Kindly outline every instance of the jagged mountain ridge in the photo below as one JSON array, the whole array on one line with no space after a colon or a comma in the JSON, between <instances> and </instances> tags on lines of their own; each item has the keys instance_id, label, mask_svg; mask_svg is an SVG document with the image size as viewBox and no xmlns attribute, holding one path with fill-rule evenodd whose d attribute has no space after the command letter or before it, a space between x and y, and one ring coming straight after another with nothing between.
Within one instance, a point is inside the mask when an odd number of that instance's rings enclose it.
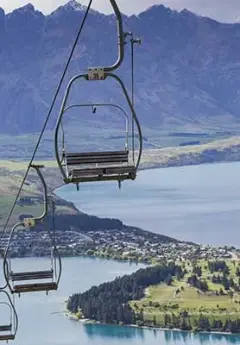
<instances>
[{"instance_id":1,"label":"jagged mountain ridge","mask_svg":"<svg viewBox=\"0 0 240 345\"><path fill-rule=\"evenodd\" d=\"M136 61L136 104L139 116L144 124L165 128L208 127L221 126L227 128L238 125L239 119L238 111L240 104L239 94L240 78L240 52L238 48L240 35L240 24L222 24L208 18L198 16L186 10L179 12L173 11L160 5L150 8L136 16L124 17L125 31L131 30L143 39L143 47L137 48ZM38 131L44 120L78 28L86 8L73 0L46 17L29 4L8 14L0 9L0 110L0 133L25 133ZM116 34L114 17L91 10L83 33L65 82L76 72L85 71L86 66L103 65L114 63L116 56ZM113 102L118 97L118 93L107 85L103 85L98 90L98 99L107 94ZM126 63L120 72L129 87L130 78L129 57L127 53ZM61 98L59 98L52 120L54 126ZM89 92L84 88L80 88L81 96L89 99Z\"/></svg>"}]
</instances>

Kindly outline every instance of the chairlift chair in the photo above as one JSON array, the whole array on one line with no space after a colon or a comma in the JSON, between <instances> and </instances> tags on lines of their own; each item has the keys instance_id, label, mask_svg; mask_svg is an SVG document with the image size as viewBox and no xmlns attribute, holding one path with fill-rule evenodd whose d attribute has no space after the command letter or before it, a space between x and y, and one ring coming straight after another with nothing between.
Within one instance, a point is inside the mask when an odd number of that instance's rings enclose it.
<instances>
[{"instance_id":1,"label":"chairlift chair","mask_svg":"<svg viewBox=\"0 0 240 345\"><path fill-rule=\"evenodd\" d=\"M35 292L44 291L47 293L50 291L57 290L59 284L61 273L61 259L58 250L56 246L55 239L52 234L49 228L47 228L47 232L51 241L52 245L51 250L51 264L49 270L28 271L20 272L16 272L12 270L11 265L11 260L9 256L10 252L10 247L13 235L19 228L23 228L29 229L34 228L37 224L41 223L46 217L48 213L48 202L47 187L44 179L40 169L44 167L39 165L32 165L31 167L35 169L42 183L44 192L44 210L42 215L38 217L23 219L23 221L15 225L12 229L10 234L9 239L8 245L4 255L3 265L4 269L4 275L8 286L12 294L19 294L29 292ZM57 271L57 261L59 268Z\"/></svg>"},{"instance_id":2,"label":"chairlift chair","mask_svg":"<svg viewBox=\"0 0 240 345\"><path fill-rule=\"evenodd\" d=\"M0 341L5 341L7 342L15 339L18 327L18 318L15 307L9 295L5 290L1 290L0 293L0 310L6 309L10 311L9 312L7 319L6 317L6 322L0 324ZM3 313L6 314L6 311Z\"/></svg>"},{"instance_id":3,"label":"chairlift chair","mask_svg":"<svg viewBox=\"0 0 240 345\"><path fill-rule=\"evenodd\" d=\"M113 72L121 66L124 59L125 49L125 39L128 34L123 32L123 22L121 13L115 0L109 0L116 17L118 38L118 56L116 62L110 66L97 68L93 67L88 68L88 73L77 75L71 79L67 87L58 118L55 133L55 153L58 166L63 177L63 181L67 184L71 183L76 184L79 190L79 183L101 181L118 181L119 187L121 186L121 182L125 180L135 180L138 168L140 163L142 152L142 134L140 125L135 110L122 80L116 75ZM139 143L139 150L135 153L134 145L135 136L133 132L132 141L133 145L132 150L132 160L130 157L130 151L126 148L121 151L93 152L68 152L64 147L60 150L59 145L60 135L60 131L63 125L62 122L67 111L74 107L84 105L69 105L68 102L71 91L76 82L82 80L89 82L106 80L107 79L113 79L120 87L129 108L130 117L132 120L132 128L136 124L137 132L137 136ZM136 161L134 156L137 156Z\"/></svg>"},{"instance_id":4,"label":"chairlift chair","mask_svg":"<svg viewBox=\"0 0 240 345\"><path fill-rule=\"evenodd\" d=\"M113 104L96 103L92 104L76 104L68 105L68 101L71 90L75 82L81 79L89 80L89 74L84 74L76 76L71 80L67 88L58 119L55 132L55 149L56 159L64 180L66 184L72 183L78 185L84 182L109 181L118 181L119 185L125 180L135 180L142 153L142 137L141 128L134 109L132 105L124 85L119 77L111 73L109 73L104 75L117 81L120 85L130 109L131 116L120 106ZM94 110L98 107L102 107L104 106L110 106L114 108L119 109L126 118L126 140L123 150L115 151L89 152L69 152L65 145L65 135L63 125L63 119L71 109L81 107L92 107ZM139 149L137 153L135 150L135 143L130 151L129 146L129 124L131 119L134 120L138 133L137 137L139 141ZM135 136L132 132L132 141L135 141ZM60 147L60 140L62 137L62 147ZM63 132L61 138L60 134L61 129Z\"/></svg>"}]
</instances>

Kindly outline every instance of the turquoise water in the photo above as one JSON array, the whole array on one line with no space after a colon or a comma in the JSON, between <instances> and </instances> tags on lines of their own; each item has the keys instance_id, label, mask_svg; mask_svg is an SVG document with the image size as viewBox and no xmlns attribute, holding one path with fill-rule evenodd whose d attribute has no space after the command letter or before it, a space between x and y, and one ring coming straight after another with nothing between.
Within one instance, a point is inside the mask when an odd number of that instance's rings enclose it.
<instances>
[{"instance_id":1,"label":"turquoise water","mask_svg":"<svg viewBox=\"0 0 240 345\"><path fill-rule=\"evenodd\" d=\"M86 258L71 258L63 260L63 276L61 282L59 291L48 296L42 293L30 294L22 295L21 298L16 298L16 306L19 313L19 331L16 339L12 344L25 345L124 345L130 344L135 345L143 344L150 345L200 345L204 344L213 345L240 344L240 337L233 336L213 335L204 334L196 335L188 333L180 332L157 331L146 329L100 325L87 325L70 319L64 315L64 302L68 296L75 292L83 291L102 282L111 280L118 276L131 273L137 269L143 267L143 265L139 265ZM47 259L17 260L18 269L24 268L35 269L44 265L47 263Z\"/></svg>"},{"instance_id":2,"label":"turquoise water","mask_svg":"<svg viewBox=\"0 0 240 345\"><path fill-rule=\"evenodd\" d=\"M95 341L91 341L92 335L91 329L78 322L70 320L64 314L64 303L71 294L77 292L82 292L88 289L93 285L97 285L103 282L112 280L117 276L131 273L137 269L143 267L143 265L116 262L86 258L69 258L63 260L63 274L60 286L59 291L51 293L47 296L43 293L22 294L20 298L16 297L16 305L19 315L19 332L15 344L22 345L76 345L80 342L83 345L97 342L103 339L103 334L96 335ZM22 259L20 260L13 260L13 265L18 267L19 270L26 269L30 271L45 267L51 266L47 259Z\"/></svg>"},{"instance_id":3,"label":"turquoise water","mask_svg":"<svg viewBox=\"0 0 240 345\"><path fill-rule=\"evenodd\" d=\"M154 330L146 329L141 329L122 327L107 326L89 325L85 325L86 332L93 341L98 340L98 344L110 344L110 343L118 345L123 344L127 344L131 339L131 344L135 345L140 343L143 344L156 345L154 344L169 345L180 345L185 344L190 345L217 344L215 345L235 344L239 344L240 337L236 336L229 336L205 334L193 334L185 332L165 331ZM112 342L115 337L117 342ZM96 344L93 342L91 342L91 344ZM100 338L102 338L102 343L100 339Z\"/></svg>"},{"instance_id":4,"label":"turquoise water","mask_svg":"<svg viewBox=\"0 0 240 345\"><path fill-rule=\"evenodd\" d=\"M205 244L218 245L233 244L240 247L240 234L239 230L240 220L240 163L222 163L224 164L205 165L186 167L150 170L140 172L135 182L125 182L120 192L116 183L104 183L82 184L78 193L74 186L66 186L58 190L58 195L73 202L84 212L102 217L120 218L124 223L138 226L142 228L183 240L192 241Z\"/></svg>"},{"instance_id":5,"label":"turquoise water","mask_svg":"<svg viewBox=\"0 0 240 345\"><path fill-rule=\"evenodd\" d=\"M184 239L208 243L233 243L240 246L239 226L240 222L240 163L224 164L156 170L141 172L135 183L125 183L122 190L118 191L116 184L104 184L84 185L78 193L70 187L65 187L58 191L59 195L72 201L84 211L95 215L120 218L124 222L171 236ZM213 345L240 344L240 337L236 336L215 335L165 331L98 325L85 325L67 318L64 314L64 302L70 294L86 290L92 286L111 280L120 275L129 274L143 265L132 264L85 258L71 258L63 260L63 275L59 291L48 296L39 293L23 295L20 299L15 298L20 320L18 337L13 344L26 345L122 345L130 344L135 345L143 344L150 345ZM43 266L47 259L16 260L19 269L24 268L35 269Z\"/></svg>"}]
</instances>

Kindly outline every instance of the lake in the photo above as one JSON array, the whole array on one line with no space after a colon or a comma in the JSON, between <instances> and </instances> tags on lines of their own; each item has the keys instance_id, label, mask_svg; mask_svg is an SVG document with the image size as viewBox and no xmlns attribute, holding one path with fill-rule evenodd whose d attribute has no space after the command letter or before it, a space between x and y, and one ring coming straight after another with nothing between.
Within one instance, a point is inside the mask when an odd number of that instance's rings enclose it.
<instances>
[{"instance_id":1,"label":"lake","mask_svg":"<svg viewBox=\"0 0 240 345\"><path fill-rule=\"evenodd\" d=\"M137 345L141 344L152 345L203 345L201 344L214 345L239 344L240 337L234 336L213 335L205 334L200 335L181 332L157 331L145 329L100 325L87 325L70 319L64 315L64 302L72 293L84 291L94 285L111 280L118 276L131 273L144 265L140 265L87 258L69 258L63 260L63 274L59 291L51 293L47 296L43 293L23 294L20 298L16 297L16 305L19 315L19 330L16 340L11 344L26 345L121 345ZM19 269L23 268L31 270L46 265L48 259L20 259L15 261Z\"/></svg>"},{"instance_id":2,"label":"lake","mask_svg":"<svg viewBox=\"0 0 240 345\"><path fill-rule=\"evenodd\" d=\"M81 191L77 192L75 187L70 185L65 186L56 192L59 196L73 202L83 212L101 217L117 218L128 224L183 240L206 244L217 245L233 244L240 247L240 234L239 230L240 222L240 163L227 163L174 168L141 171L135 182L130 181L124 182L121 190L119 192L117 184L112 182L106 183L84 184L79 187Z\"/></svg>"},{"instance_id":3,"label":"lake","mask_svg":"<svg viewBox=\"0 0 240 345\"><path fill-rule=\"evenodd\" d=\"M240 236L239 232L240 216L240 163L210 165L142 171L135 182L125 182L121 191L118 190L116 184L106 183L93 184L81 186L80 192L76 192L71 186L64 187L58 191L58 195L73 202L84 212L105 217L116 217L127 223L180 239L213 244L228 244L240 245ZM149 345L217 345L240 344L240 336L230 336L166 331L99 325L85 325L69 319L63 314L64 302L70 294L83 291L94 285L111 280L118 276L131 273L144 265L140 265L85 258L71 258L63 260L63 275L59 291L48 296L41 294L22 295L20 299L15 298L20 320L18 337L12 344L25 345L136 345L144 344ZM41 267L47 259L23 259L15 261L19 269L26 265L30 269Z\"/></svg>"}]
</instances>

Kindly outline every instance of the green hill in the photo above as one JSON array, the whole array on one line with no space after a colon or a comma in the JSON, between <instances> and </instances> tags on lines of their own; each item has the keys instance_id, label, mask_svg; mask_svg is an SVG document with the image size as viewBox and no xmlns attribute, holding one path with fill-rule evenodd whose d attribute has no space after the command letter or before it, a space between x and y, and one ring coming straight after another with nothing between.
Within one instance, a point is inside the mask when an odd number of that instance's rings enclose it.
<instances>
[{"instance_id":1,"label":"green hill","mask_svg":"<svg viewBox=\"0 0 240 345\"><path fill-rule=\"evenodd\" d=\"M207 262L202 260L193 264L189 262L180 263L181 266L185 273L184 277L176 277L167 281L163 284L148 287L145 291L145 296L142 300L131 302L131 305L134 311L143 313L143 324L156 327L173 328L177 328L191 330L219 331L240 332L240 263L233 261L211 261Z\"/></svg>"},{"instance_id":2,"label":"green hill","mask_svg":"<svg viewBox=\"0 0 240 345\"><path fill-rule=\"evenodd\" d=\"M178 329L192 331L206 331L240 333L240 263L228 260L213 260L205 261L201 260L193 263L180 261L175 263L171 262L139 270L131 275L118 278L111 282L95 286L83 293L71 295L67 305L68 310L79 318L85 318L102 323L119 324L128 324L158 328Z\"/></svg>"}]
</instances>

